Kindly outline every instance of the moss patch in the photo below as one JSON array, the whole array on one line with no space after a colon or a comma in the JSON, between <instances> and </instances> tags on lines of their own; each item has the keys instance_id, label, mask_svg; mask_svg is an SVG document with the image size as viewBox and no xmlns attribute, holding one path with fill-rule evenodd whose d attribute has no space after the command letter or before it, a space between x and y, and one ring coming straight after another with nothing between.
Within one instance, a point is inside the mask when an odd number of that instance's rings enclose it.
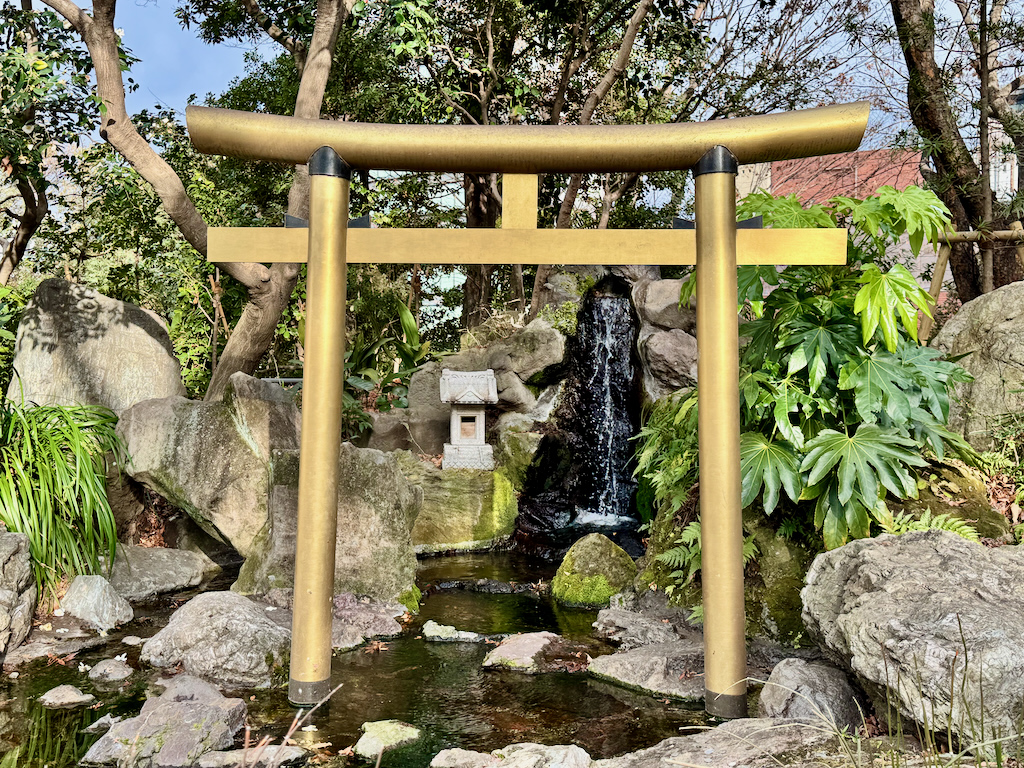
<instances>
[{"instance_id":1,"label":"moss patch","mask_svg":"<svg viewBox=\"0 0 1024 768\"><path fill-rule=\"evenodd\" d=\"M636 575L636 566L627 553L604 535L595 533L580 539L567 552L552 583L552 595L560 603L571 606L595 608L607 607L612 596L630 585Z\"/></svg>"},{"instance_id":2,"label":"moss patch","mask_svg":"<svg viewBox=\"0 0 1024 768\"><path fill-rule=\"evenodd\" d=\"M413 527L412 540L418 554L454 550L477 550L490 548L506 539L513 531L518 509L514 486L503 470L490 471L463 469L442 470L405 451L394 453L403 473L412 483L420 486L423 493L422 507Z\"/></svg>"},{"instance_id":3,"label":"moss patch","mask_svg":"<svg viewBox=\"0 0 1024 768\"><path fill-rule=\"evenodd\" d=\"M422 598L421 590L414 584L411 588L403 592L398 598L398 602L405 606L409 612L414 614L418 613L420 602Z\"/></svg>"}]
</instances>

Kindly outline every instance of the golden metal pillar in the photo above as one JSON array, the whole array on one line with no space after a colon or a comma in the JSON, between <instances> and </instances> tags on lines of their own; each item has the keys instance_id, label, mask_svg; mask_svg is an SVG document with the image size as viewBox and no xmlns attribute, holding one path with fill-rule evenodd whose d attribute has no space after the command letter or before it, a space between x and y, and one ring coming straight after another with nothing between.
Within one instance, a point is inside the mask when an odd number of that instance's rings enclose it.
<instances>
[{"instance_id":1,"label":"golden metal pillar","mask_svg":"<svg viewBox=\"0 0 1024 768\"><path fill-rule=\"evenodd\" d=\"M307 276L307 306L297 533L295 568L289 700L299 706L313 706L330 694L332 609L336 548L338 482L343 400L346 292L346 247L351 169L332 148L324 146L316 150L309 159L310 189Z\"/></svg>"},{"instance_id":2,"label":"golden metal pillar","mask_svg":"<svg viewBox=\"0 0 1024 768\"><path fill-rule=\"evenodd\" d=\"M728 719L746 716L746 655L741 512L738 327L737 322L736 191L737 160L727 148L718 145L707 152L693 169L695 180L695 218L697 261L698 420L705 664L705 708L709 714Z\"/></svg>"}]
</instances>

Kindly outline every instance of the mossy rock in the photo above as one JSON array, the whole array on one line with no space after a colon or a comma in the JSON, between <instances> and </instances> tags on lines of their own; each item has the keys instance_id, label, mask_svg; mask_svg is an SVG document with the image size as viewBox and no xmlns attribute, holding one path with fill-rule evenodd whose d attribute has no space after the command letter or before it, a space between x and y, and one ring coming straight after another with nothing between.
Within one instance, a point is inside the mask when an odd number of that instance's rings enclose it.
<instances>
[{"instance_id":1,"label":"mossy rock","mask_svg":"<svg viewBox=\"0 0 1024 768\"><path fill-rule=\"evenodd\" d=\"M636 576L637 568L631 557L620 547L603 534L592 533L577 541L567 552L552 583L552 594L557 601L563 604L576 607L599 608L608 607L611 596L628 587Z\"/></svg>"},{"instance_id":2,"label":"mossy rock","mask_svg":"<svg viewBox=\"0 0 1024 768\"><path fill-rule=\"evenodd\" d=\"M504 542L512 533L518 511L516 495L512 484L502 470L440 469L406 451L393 452L403 474L413 485L419 485L423 493L422 504L413 528L412 539L416 553L486 550Z\"/></svg>"},{"instance_id":3,"label":"mossy rock","mask_svg":"<svg viewBox=\"0 0 1024 768\"><path fill-rule=\"evenodd\" d=\"M756 563L745 580L745 594L748 635L768 638L773 641L791 645L799 645L806 631L802 616L802 603L800 595L807 571L816 553L812 552L798 542L780 537L775 530L764 518L763 510L758 506L746 509L744 516L744 529L754 537L758 552Z\"/></svg>"},{"instance_id":4,"label":"mossy rock","mask_svg":"<svg viewBox=\"0 0 1024 768\"><path fill-rule=\"evenodd\" d=\"M927 509L933 516L942 515L961 520L971 525L983 538L999 539L1010 533L1010 523L1003 515L993 509L988 500L988 490L984 475L958 461L931 461L928 467L920 469L919 494L917 499L887 500L887 505L894 514L903 512L919 519Z\"/></svg>"}]
</instances>

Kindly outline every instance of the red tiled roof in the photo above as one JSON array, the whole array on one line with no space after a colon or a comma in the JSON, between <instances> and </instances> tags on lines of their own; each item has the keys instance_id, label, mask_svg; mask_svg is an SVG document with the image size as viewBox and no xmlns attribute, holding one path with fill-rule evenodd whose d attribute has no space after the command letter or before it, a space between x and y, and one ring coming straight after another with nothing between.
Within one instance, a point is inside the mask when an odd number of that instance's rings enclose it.
<instances>
[{"instance_id":1,"label":"red tiled roof","mask_svg":"<svg viewBox=\"0 0 1024 768\"><path fill-rule=\"evenodd\" d=\"M796 194L804 203L823 202L832 197L840 195L861 198L873 193L881 186L889 185L899 189L923 184L919 168L921 157L920 153L907 150L878 149L836 154L817 157L773 162L771 166L771 190L776 195Z\"/></svg>"}]
</instances>

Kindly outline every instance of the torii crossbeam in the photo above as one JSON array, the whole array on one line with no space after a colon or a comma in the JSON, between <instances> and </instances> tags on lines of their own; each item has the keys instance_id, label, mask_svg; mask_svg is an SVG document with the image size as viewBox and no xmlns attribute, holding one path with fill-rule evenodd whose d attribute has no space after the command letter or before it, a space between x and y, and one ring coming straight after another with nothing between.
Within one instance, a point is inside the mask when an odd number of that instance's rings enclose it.
<instances>
[{"instance_id":1,"label":"torii crossbeam","mask_svg":"<svg viewBox=\"0 0 1024 768\"><path fill-rule=\"evenodd\" d=\"M858 103L774 115L692 124L629 126L415 126L328 122L189 106L186 116L192 141L200 152L308 165L311 179L309 229L210 229L209 261L307 262L307 315L294 606L289 699L297 705L314 705L330 692L331 628L344 361L346 264L376 262L466 264L696 264L699 403L699 440L703 568L706 710L713 715L732 719L746 715L746 658L740 489L737 299L736 264L843 264L846 260L846 230L736 230L735 182L738 165L851 151L858 147L868 119L868 104ZM537 230L537 175L543 173L681 170L692 169L696 178L695 230ZM504 173L502 229L347 229L349 181L352 169Z\"/></svg>"}]
</instances>

